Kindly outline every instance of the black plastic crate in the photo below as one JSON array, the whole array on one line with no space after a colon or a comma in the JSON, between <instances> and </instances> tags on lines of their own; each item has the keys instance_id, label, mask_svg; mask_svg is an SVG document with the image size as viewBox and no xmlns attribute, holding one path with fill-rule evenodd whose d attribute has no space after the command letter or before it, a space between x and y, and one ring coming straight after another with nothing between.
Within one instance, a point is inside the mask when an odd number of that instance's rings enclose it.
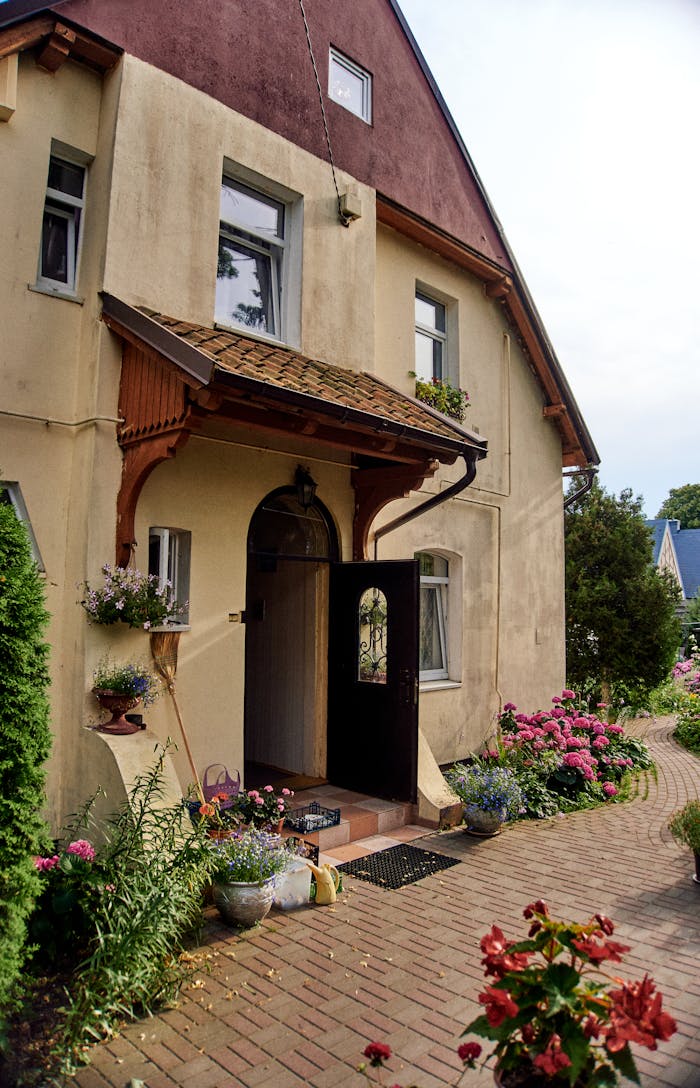
<instances>
[{"instance_id":1,"label":"black plastic crate","mask_svg":"<svg viewBox=\"0 0 700 1088\"><path fill-rule=\"evenodd\" d=\"M286 816L285 825L302 834L307 834L330 827L337 826L340 822L340 809L328 809L316 802L312 802L308 805L293 810Z\"/></svg>"}]
</instances>

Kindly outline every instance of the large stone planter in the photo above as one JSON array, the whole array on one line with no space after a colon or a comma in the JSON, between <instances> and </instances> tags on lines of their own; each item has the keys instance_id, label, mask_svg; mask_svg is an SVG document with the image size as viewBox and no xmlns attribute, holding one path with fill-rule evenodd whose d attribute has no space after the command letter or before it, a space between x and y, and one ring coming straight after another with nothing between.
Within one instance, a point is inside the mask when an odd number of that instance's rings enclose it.
<instances>
[{"instance_id":1,"label":"large stone planter","mask_svg":"<svg viewBox=\"0 0 700 1088\"><path fill-rule=\"evenodd\" d=\"M234 882L213 884L213 895L214 903L224 921L230 925L249 927L264 919L272 907L274 888L274 877L258 883L244 883Z\"/></svg>"},{"instance_id":2,"label":"large stone planter","mask_svg":"<svg viewBox=\"0 0 700 1088\"><path fill-rule=\"evenodd\" d=\"M503 822L497 814L486 812L474 805L465 805L464 810L464 818L467 832L478 836L489 837L493 836L499 833Z\"/></svg>"}]
</instances>

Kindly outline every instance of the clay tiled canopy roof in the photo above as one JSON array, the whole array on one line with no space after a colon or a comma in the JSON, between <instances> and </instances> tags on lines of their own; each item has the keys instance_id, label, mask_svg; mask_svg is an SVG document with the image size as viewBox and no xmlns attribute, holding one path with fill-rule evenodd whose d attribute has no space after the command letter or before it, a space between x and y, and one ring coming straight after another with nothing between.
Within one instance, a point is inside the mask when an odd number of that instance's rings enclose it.
<instances>
[{"instance_id":1,"label":"clay tiled canopy roof","mask_svg":"<svg viewBox=\"0 0 700 1088\"><path fill-rule=\"evenodd\" d=\"M449 464L467 451L479 458L486 455L487 442L435 410L385 383L374 375L354 371L304 356L290 349L230 331L184 321L144 308L136 309L106 294L103 299L103 316L107 323L137 346L145 347L175 366L188 385L198 390L205 388L218 396L220 410L241 419L263 409L268 420L272 408L286 417L285 430L296 431L302 422L307 435L314 420L317 424L316 437L322 441L329 428L346 434L346 448L380 456L389 454L403 461L433 458ZM126 419L126 429L136 435L153 423L137 413ZM352 438L362 434L368 437L360 443Z\"/></svg>"},{"instance_id":2,"label":"clay tiled canopy roof","mask_svg":"<svg viewBox=\"0 0 700 1088\"><path fill-rule=\"evenodd\" d=\"M125 566L134 547L134 512L143 483L156 465L175 454L194 431L207 432L235 443L242 428L275 435L277 441L309 442L311 450L340 449L346 453L356 500L353 527L353 555L359 559L366 556L369 530L376 515L386 504L419 489L440 465L463 459L466 471L463 477L424 503L440 503L470 485L475 475L477 462L486 456L487 441L378 378L307 357L280 345L136 308L104 293L102 319L123 342L117 438L125 454L117 506L117 563Z\"/></svg>"}]
</instances>

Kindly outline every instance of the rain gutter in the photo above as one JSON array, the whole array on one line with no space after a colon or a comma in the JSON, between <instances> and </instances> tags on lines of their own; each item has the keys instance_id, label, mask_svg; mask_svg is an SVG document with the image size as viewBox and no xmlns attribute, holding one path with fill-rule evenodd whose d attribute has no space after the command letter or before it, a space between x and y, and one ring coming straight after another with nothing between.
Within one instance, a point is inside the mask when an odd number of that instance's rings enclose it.
<instances>
[{"instance_id":1,"label":"rain gutter","mask_svg":"<svg viewBox=\"0 0 700 1088\"><path fill-rule=\"evenodd\" d=\"M476 475L477 460L483 455L480 450L473 449L461 454L468 469L463 477L438 494L432 496L418 506L408 511L377 529L374 535L374 560L377 561L377 551L379 539L414 519L435 508L464 490L472 483Z\"/></svg>"}]
</instances>

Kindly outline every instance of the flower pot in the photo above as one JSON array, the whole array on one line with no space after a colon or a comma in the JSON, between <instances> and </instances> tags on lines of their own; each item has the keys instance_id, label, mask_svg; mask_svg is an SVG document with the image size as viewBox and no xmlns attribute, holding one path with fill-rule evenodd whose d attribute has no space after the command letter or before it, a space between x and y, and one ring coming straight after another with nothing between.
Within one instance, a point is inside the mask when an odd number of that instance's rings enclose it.
<instances>
[{"instance_id":1,"label":"flower pot","mask_svg":"<svg viewBox=\"0 0 700 1088\"><path fill-rule=\"evenodd\" d=\"M499 833L502 827L502 821L498 814L486 812L474 805L465 805L464 810L464 818L466 825L466 829L469 834L485 837L491 837Z\"/></svg>"},{"instance_id":2,"label":"flower pot","mask_svg":"<svg viewBox=\"0 0 700 1088\"><path fill-rule=\"evenodd\" d=\"M272 906L274 890L274 876L266 880L256 883L248 883L234 882L213 884L213 896L214 902L224 922L231 925L250 927L265 918Z\"/></svg>"},{"instance_id":3,"label":"flower pot","mask_svg":"<svg viewBox=\"0 0 700 1088\"><path fill-rule=\"evenodd\" d=\"M288 867L279 874L276 880L273 899L275 907L285 910L297 908L309 904L311 888L311 870L303 859L299 858L291 861Z\"/></svg>"},{"instance_id":4,"label":"flower pot","mask_svg":"<svg viewBox=\"0 0 700 1088\"><path fill-rule=\"evenodd\" d=\"M99 725L95 728L100 732L113 735L128 735L138 732L140 728L137 724L127 721L125 717L126 712L136 706L140 700L138 697L103 689L93 688L93 693L102 707L112 713L111 721Z\"/></svg>"}]
</instances>

